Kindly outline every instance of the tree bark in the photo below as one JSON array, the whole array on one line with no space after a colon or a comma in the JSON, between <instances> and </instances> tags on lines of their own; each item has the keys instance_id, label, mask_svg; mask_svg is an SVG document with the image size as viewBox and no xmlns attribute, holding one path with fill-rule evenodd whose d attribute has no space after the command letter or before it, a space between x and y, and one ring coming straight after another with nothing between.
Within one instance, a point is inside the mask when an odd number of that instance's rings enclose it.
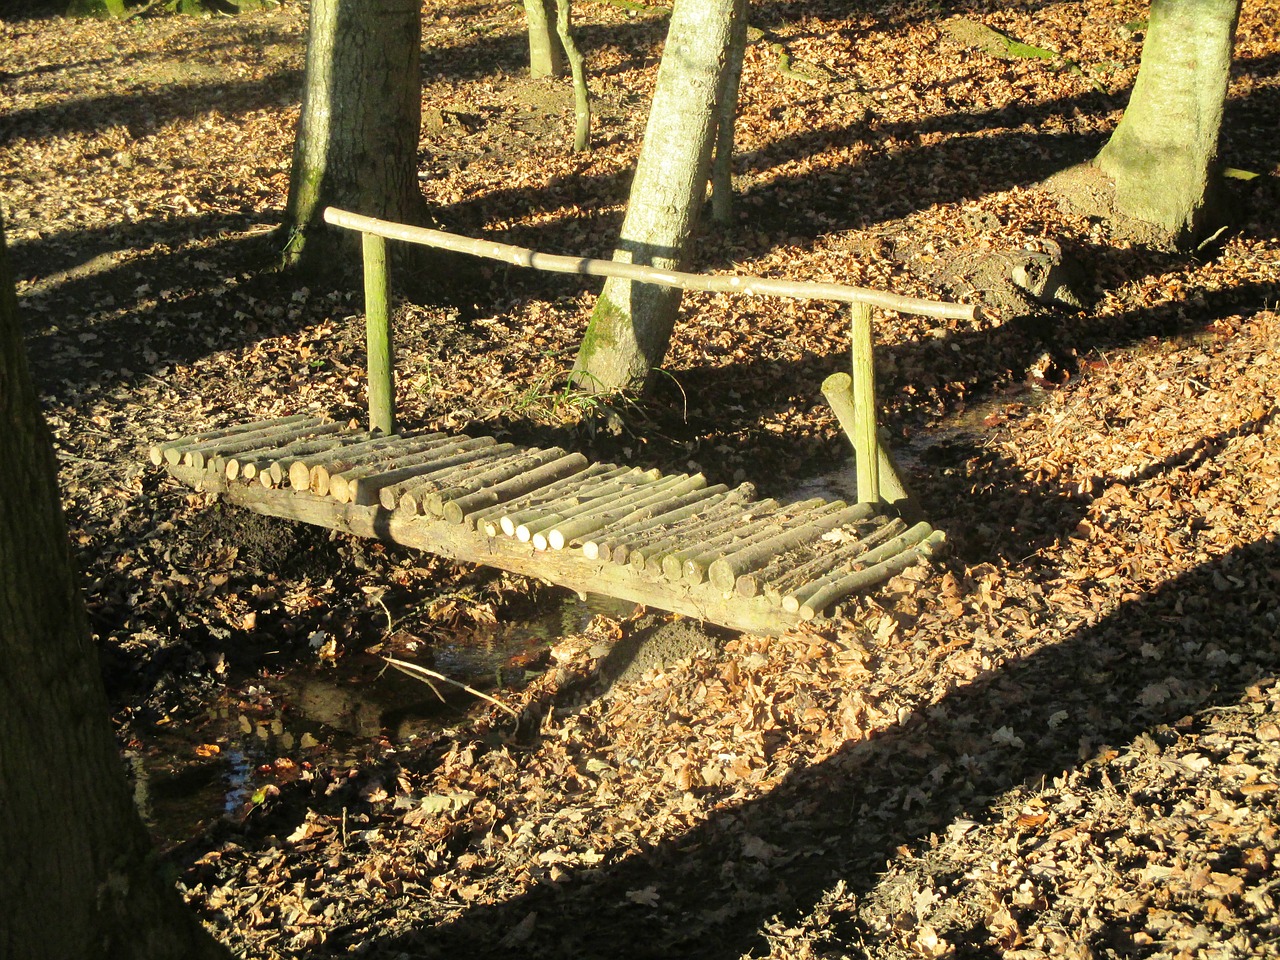
<instances>
[{"instance_id":1,"label":"tree bark","mask_svg":"<svg viewBox=\"0 0 1280 960\"><path fill-rule=\"evenodd\" d=\"M586 79L585 58L574 41L571 22L571 0L555 0L556 26L557 34L571 68L575 103L575 125L574 152L589 151L591 118L590 97Z\"/></svg>"},{"instance_id":2,"label":"tree bark","mask_svg":"<svg viewBox=\"0 0 1280 960\"><path fill-rule=\"evenodd\" d=\"M731 58L734 16L739 0L675 0L645 136L614 260L679 270L684 268L705 196L715 131L721 78ZM601 293L578 354L574 383L588 391L643 390L665 355L680 302L680 290L610 278Z\"/></svg>"},{"instance_id":3,"label":"tree bark","mask_svg":"<svg viewBox=\"0 0 1280 960\"><path fill-rule=\"evenodd\" d=\"M730 223L732 212L732 165L739 94L744 55L748 36L747 0L739 0L735 6L730 55L726 68L722 73L717 109L717 132L711 177L712 185L712 218L716 223L725 224Z\"/></svg>"},{"instance_id":4,"label":"tree bark","mask_svg":"<svg viewBox=\"0 0 1280 960\"><path fill-rule=\"evenodd\" d=\"M1116 182L1116 209L1125 216L1151 224L1164 244L1184 248L1195 243L1216 220L1219 188L1217 147L1227 89L1234 36L1239 13L1240 0L1153 0L1138 76L1122 120L1095 163Z\"/></svg>"},{"instance_id":5,"label":"tree bark","mask_svg":"<svg viewBox=\"0 0 1280 960\"><path fill-rule=\"evenodd\" d=\"M428 213L417 179L417 150L421 126L420 41L420 8L416 0L315 0L311 6L303 102L295 145L285 223L289 236L284 256L286 265L331 271L336 263L358 264L355 238L327 229L321 217L324 207L334 205L399 222L422 225Z\"/></svg>"},{"instance_id":6,"label":"tree bark","mask_svg":"<svg viewBox=\"0 0 1280 960\"><path fill-rule=\"evenodd\" d=\"M29 378L0 222L0 491L0 667L0 905L0 956L36 960L76 957L143 958L210 958L227 956L183 906L175 890L164 881L127 788L119 752L108 723L109 710L74 573L56 481L52 446Z\"/></svg>"},{"instance_id":7,"label":"tree bark","mask_svg":"<svg viewBox=\"0 0 1280 960\"><path fill-rule=\"evenodd\" d=\"M565 57L555 25L556 15L552 0L524 0L527 24L530 56L530 76L534 79L563 76L565 70Z\"/></svg>"}]
</instances>

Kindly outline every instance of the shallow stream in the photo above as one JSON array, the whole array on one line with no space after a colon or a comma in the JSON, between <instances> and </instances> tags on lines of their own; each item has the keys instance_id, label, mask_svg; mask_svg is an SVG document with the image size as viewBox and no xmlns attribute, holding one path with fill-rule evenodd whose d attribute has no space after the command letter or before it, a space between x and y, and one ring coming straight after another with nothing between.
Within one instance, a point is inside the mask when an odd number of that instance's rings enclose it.
<instances>
[{"instance_id":1,"label":"shallow stream","mask_svg":"<svg viewBox=\"0 0 1280 960\"><path fill-rule=\"evenodd\" d=\"M136 803L145 821L161 843L178 842L220 818L239 819L285 783L308 776L311 769L356 767L416 738L433 736L465 720L470 713L485 706L476 696L446 683L427 684L391 668L375 653L354 651L331 663L296 664L283 673L229 682L184 718L132 730L125 756L131 769ZM614 600L563 594L556 604L534 618L422 643L415 660L456 681L501 698L501 691L520 688L544 668L553 641L583 629L596 613L621 613Z\"/></svg>"}]
</instances>

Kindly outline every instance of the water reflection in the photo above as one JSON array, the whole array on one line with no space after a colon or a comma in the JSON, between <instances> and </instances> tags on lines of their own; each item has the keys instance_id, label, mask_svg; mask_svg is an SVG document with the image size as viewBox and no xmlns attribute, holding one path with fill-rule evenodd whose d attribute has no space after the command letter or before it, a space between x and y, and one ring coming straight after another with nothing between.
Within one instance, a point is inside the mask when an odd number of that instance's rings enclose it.
<instances>
[{"instance_id":1,"label":"water reflection","mask_svg":"<svg viewBox=\"0 0 1280 960\"><path fill-rule=\"evenodd\" d=\"M545 668L552 642L582 630L596 613L619 616L633 605L602 598L566 594L542 612L520 621L475 627L432 642L414 639L392 650L392 642L349 653L330 663L293 665L287 672L227 683L187 717L133 731L125 757L132 775L136 805L161 843L178 842L222 817L240 819L288 782L313 776L315 770L360 766L416 739L435 736L484 706L470 694L447 685L430 686L387 668L379 653L413 660L487 693L521 687Z\"/></svg>"}]
</instances>

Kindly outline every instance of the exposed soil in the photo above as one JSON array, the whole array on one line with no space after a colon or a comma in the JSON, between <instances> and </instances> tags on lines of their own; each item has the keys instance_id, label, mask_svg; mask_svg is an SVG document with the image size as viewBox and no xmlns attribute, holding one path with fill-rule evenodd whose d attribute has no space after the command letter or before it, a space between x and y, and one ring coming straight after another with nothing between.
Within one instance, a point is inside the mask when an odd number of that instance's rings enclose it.
<instances>
[{"instance_id":1,"label":"exposed soil","mask_svg":"<svg viewBox=\"0 0 1280 960\"><path fill-rule=\"evenodd\" d=\"M1234 957L1280 955L1275 860L1280 851L1280 451L1277 447L1280 265L1280 29L1266 4L1245 4L1221 150L1229 166L1259 175L1230 185L1239 212L1216 242L1184 258L1147 248L1105 216L1042 184L1094 155L1117 120L1138 65L1144 4L1130 2L904 4L865 11L817 0L755 6L763 36L748 48L735 175L737 221L702 237L697 268L850 283L985 304L973 324L878 316L878 380L886 421L924 515L949 535L950 555L898 579L823 629L776 639L714 634L647 612L565 619L560 640L502 668L486 688L520 716L452 694L453 713L429 731L330 682L322 699L299 678L356 674L382 652L447 669L458 645L489 643L564 600L538 583L237 514L177 485L145 462L153 440L241 420L313 410L359 418L364 405L361 300L355 287L270 272L301 81L306 9L295 3L239 18L0 23L0 186L32 361L60 459L66 507L121 736L131 758L165 728L197 731L168 748L201 761L253 739L256 786L212 822L155 826L190 904L239 956L1018 957ZM565 384L595 285L488 265L458 303L399 306L400 413L410 425L565 444L598 458L755 482L765 497L842 481L848 448L818 390L824 376L847 365L847 320L832 306L689 295L657 392L642 402L578 397ZM616 236L666 24L662 14L589 1L575 5L598 111L592 154L572 155L568 84L525 80L518 4L425 2L422 187L441 226L554 252L607 255ZM1001 58L966 44L958 15L1062 54L1058 60ZM361 747L338 750L301 722L323 700ZM1061 261L1066 279L1032 291L1023 279Z\"/></svg>"}]
</instances>

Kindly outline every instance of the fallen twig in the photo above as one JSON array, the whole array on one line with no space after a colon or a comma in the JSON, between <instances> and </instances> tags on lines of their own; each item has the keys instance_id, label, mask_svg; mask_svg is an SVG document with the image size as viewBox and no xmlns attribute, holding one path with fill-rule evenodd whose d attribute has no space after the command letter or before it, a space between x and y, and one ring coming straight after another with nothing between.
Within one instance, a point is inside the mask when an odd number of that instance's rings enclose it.
<instances>
[{"instance_id":1,"label":"fallen twig","mask_svg":"<svg viewBox=\"0 0 1280 960\"><path fill-rule=\"evenodd\" d=\"M385 662L408 675L431 685L429 680L434 679L458 687L471 694L495 705L517 719L519 715L515 710L493 697L435 671L416 664L388 657L382 657Z\"/></svg>"}]
</instances>

